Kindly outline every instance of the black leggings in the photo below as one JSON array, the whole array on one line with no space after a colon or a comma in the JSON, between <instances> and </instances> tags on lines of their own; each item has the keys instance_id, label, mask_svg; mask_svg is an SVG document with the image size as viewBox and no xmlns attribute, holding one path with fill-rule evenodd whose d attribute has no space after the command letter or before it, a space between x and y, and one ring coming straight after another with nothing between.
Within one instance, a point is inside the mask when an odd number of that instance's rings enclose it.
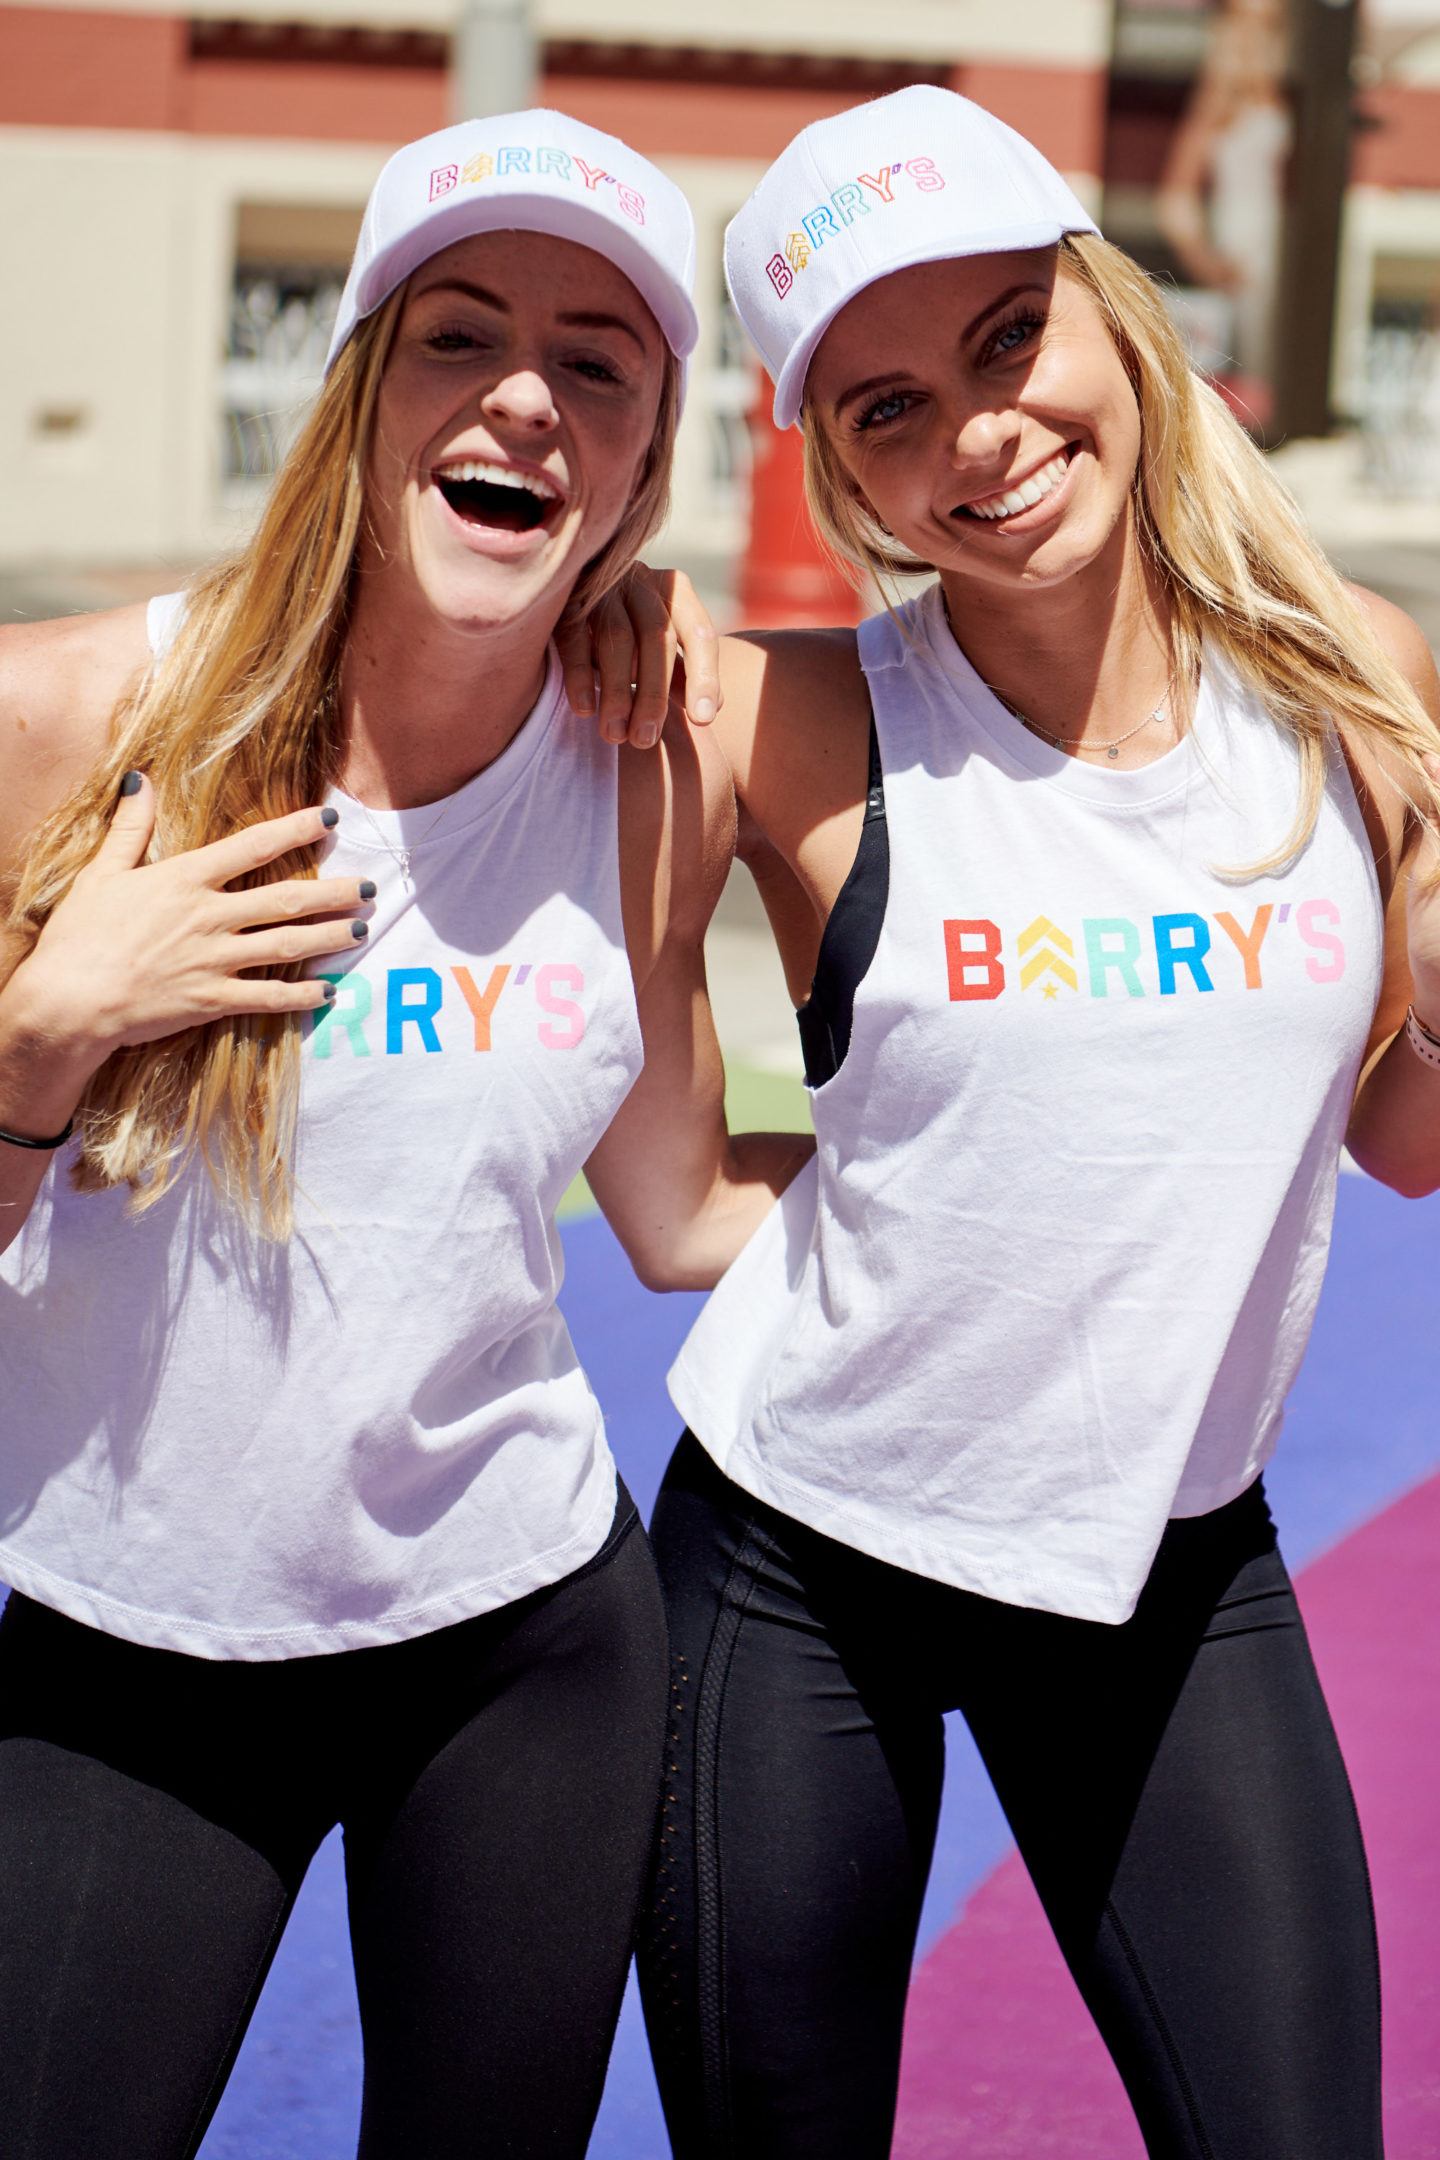
<instances>
[{"instance_id":1,"label":"black leggings","mask_svg":"<svg viewBox=\"0 0 1440 2160\"><path fill-rule=\"evenodd\" d=\"M583 2155L599 2101L656 1819L666 1682L663 1616L652 1560L632 1505L624 1497L605 1548L570 1578L494 1612L407 1642L270 1664L217 1663L120 1642L15 1596L0 1621L0 2147L7 2160L180 2160L197 2152L311 1855L334 1824L343 1823L351 1932L366 2059L360 2151L366 2160Z\"/></svg>"},{"instance_id":2,"label":"black leggings","mask_svg":"<svg viewBox=\"0 0 1440 2160\"><path fill-rule=\"evenodd\" d=\"M687 1434L673 1460L651 1529L669 1610L674 1709L658 1874L640 1955L646 2014L677 2160L881 2160L890 2150L905 1994L941 1795L944 1710L964 1711L1069 1966L1121 2073L1154 2160L1379 2160L1380 2147L1378 1968L1366 1865L1350 1790L1260 1487L1207 1516L1170 1524L1135 1616L1118 1628L1006 1606L890 1567L795 1524L728 1482Z\"/></svg>"}]
</instances>

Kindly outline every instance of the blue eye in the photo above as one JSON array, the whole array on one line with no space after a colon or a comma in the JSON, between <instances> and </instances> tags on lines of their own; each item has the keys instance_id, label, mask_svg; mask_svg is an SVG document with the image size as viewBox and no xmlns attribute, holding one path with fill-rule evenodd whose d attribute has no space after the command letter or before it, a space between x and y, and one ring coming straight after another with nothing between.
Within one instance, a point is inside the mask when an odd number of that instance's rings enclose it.
<instances>
[{"instance_id":1,"label":"blue eye","mask_svg":"<svg viewBox=\"0 0 1440 2160\"><path fill-rule=\"evenodd\" d=\"M992 331L982 350L982 359L994 356L1008 356L1025 349L1045 326L1045 317L1027 311L1012 316Z\"/></svg>"},{"instance_id":2,"label":"blue eye","mask_svg":"<svg viewBox=\"0 0 1440 2160\"><path fill-rule=\"evenodd\" d=\"M864 408L855 421L855 432L861 432L887 425L909 409L909 395L896 389L881 395Z\"/></svg>"}]
</instances>

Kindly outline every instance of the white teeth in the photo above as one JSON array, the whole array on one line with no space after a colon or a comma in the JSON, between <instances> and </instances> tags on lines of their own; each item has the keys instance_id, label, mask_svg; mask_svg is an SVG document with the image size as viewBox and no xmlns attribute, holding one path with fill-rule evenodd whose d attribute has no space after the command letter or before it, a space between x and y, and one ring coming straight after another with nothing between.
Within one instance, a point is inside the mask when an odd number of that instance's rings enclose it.
<instances>
[{"instance_id":1,"label":"white teeth","mask_svg":"<svg viewBox=\"0 0 1440 2160\"><path fill-rule=\"evenodd\" d=\"M1065 475L1070 461L1067 454L1062 452L1018 487L963 506L968 514L993 521L1032 506L1046 497Z\"/></svg>"},{"instance_id":2,"label":"white teeth","mask_svg":"<svg viewBox=\"0 0 1440 2160\"><path fill-rule=\"evenodd\" d=\"M537 474L521 472L493 463L468 460L437 469L435 478L469 482L482 481L494 485L528 491L544 502L559 499L559 490Z\"/></svg>"}]
</instances>

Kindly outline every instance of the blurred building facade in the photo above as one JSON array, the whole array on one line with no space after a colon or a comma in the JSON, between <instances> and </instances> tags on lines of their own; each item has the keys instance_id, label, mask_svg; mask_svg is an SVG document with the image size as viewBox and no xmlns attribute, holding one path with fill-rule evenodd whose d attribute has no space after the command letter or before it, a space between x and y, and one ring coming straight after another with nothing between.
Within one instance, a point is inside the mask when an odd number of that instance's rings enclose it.
<instances>
[{"instance_id":1,"label":"blurred building facade","mask_svg":"<svg viewBox=\"0 0 1440 2160\"><path fill-rule=\"evenodd\" d=\"M0 3L0 279L7 327L0 343L0 566L52 561L185 562L229 544L244 528L317 374L363 200L395 144L447 122L455 0L186 0ZM541 71L537 97L622 136L665 167L688 192L699 222L699 290L705 333L678 455L670 544L677 554L727 556L744 541L752 367L723 297L722 228L773 154L806 121L910 81L939 81L974 96L1034 138L1098 211L1111 158L1136 155L1137 134L1113 128L1114 0L727 0L722 19L651 0L532 0ZM1358 141L1343 249L1336 389L1352 409L1364 391L1375 321L1428 322L1440 290L1440 0L1370 0L1363 103L1376 123ZM1107 200L1145 219L1123 170L1110 175ZM1205 0L1154 0L1156 22L1193 13Z\"/></svg>"},{"instance_id":2,"label":"blurred building facade","mask_svg":"<svg viewBox=\"0 0 1440 2160\"><path fill-rule=\"evenodd\" d=\"M0 564L55 560L184 560L224 546L244 525L298 408L313 388L365 195L395 144L446 123L453 0L186 0L88 0L85 6L0 4L0 271L7 331L0 343ZM698 280L705 334L678 456L670 540L677 553L727 555L744 539L751 363L723 300L723 226L791 133L814 118L908 81L940 81L973 94L1037 139L1091 201L1098 201L1111 0L889 0L732 0L713 15L648 0L533 0L543 101L621 136L665 167L688 192L699 222Z\"/></svg>"}]
</instances>

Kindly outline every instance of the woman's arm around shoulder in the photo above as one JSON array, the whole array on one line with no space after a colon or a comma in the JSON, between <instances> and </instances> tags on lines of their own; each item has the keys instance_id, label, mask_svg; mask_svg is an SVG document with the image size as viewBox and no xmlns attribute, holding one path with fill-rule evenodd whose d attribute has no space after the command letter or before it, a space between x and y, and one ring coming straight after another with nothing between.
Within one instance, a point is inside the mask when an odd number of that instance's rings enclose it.
<instances>
[{"instance_id":1,"label":"woman's arm around shoulder","mask_svg":"<svg viewBox=\"0 0 1440 2160\"><path fill-rule=\"evenodd\" d=\"M729 1136L724 1111L724 1072L705 985L704 936L734 855L737 813L728 766L713 735L675 724L657 751L621 750L621 866L625 927L645 1051L643 1071L586 1167L593 1190L643 1282L653 1290L712 1287L810 1154L814 1145L808 1134L762 1133Z\"/></svg>"},{"instance_id":2,"label":"woman's arm around shoulder","mask_svg":"<svg viewBox=\"0 0 1440 2160\"><path fill-rule=\"evenodd\" d=\"M1440 1187L1440 1064L1419 1055L1406 1031L1411 1008L1426 1031L1440 1039L1440 844L1412 807L1415 785L1396 751L1350 738L1346 747L1375 857L1385 911L1384 963L1381 989L1347 1135L1352 1155L1369 1174L1406 1196L1421 1197ZM1440 674L1423 632L1403 610L1363 588L1350 589L1384 648L1440 729ZM1440 759L1427 759L1427 772L1440 793Z\"/></svg>"},{"instance_id":3,"label":"woman's arm around shoulder","mask_svg":"<svg viewBox=\"0 0 1440 2160\"><path fill-rule=\"evenodd\" d=\"M591 715L606 739L645 749L655 744L669 708L668 742L680 713L719 744L744 816L743 853L761 891L797 1002L806 995L820 926L855 856L867 787L870 704L854 629L752 630L717 638L709 613L683 574L638 564L584 621L568 620L556 634L575 713Z\"/></svg>"},{"instance_id":4,"label":"woman's arm around shoulder","mask_svg":"<svg viewBox=\"0 0 1440 2160\"><path fill-rule=\"evenodd\" d=\"M852 860L867 787L870 705L854 630L744 631L720 639L719 668L724 698L713 726L739 798L758 830L810 887L829 884L822 865L839 828L855 822L856 835L845 833L840 846Z\"/></svg>"}]
</instances>

